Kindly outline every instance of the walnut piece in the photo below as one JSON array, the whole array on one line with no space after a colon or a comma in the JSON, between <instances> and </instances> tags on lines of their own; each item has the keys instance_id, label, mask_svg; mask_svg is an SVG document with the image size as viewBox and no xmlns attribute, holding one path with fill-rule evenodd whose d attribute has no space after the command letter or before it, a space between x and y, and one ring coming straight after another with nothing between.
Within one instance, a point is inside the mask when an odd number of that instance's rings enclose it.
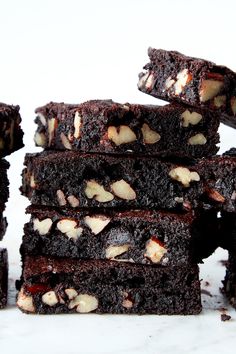
<instances>
[{"instance_id":1,"label":"walnut piece","mask_svg":"<svg viewBox=\"0 0 236 354\"><path fill-rule=\"evenodd\" d=\"M61 132L60 136L62 143L65 148L65 149L70 150L72 149L72 146L70 142L63 132Z\"/></svg>"},{"instance_id":2,"label":"walnut piece","mask_svg":"<svg viewBox=\"0 0 236 354\"><path fill-rule=\"evenodd\" d=\"M30 187L34 189L35 187L36 189L36 184L33 173L30 177Z\"/></svg>"},{"instance_id":3,"label":"walnut piece","mask_svg":"<svg viewBox=\"0 0 236 354\"><path fill-rule=\"evenodd\" d=\"M207 140L203 134L201 133L199 133L193 136L188 139L188 143L191 145L202 145L206 144Z\"/></svg>"},{"instance_id":4,"label":"walnut piece","mask_svg":"<svg viewBox=\"0 0 236 354\"><path fill-rule=\"evenodd\" d=\"M167 78L165 82L165 89L167 90L171 88L175 82L176 81L172 79L171 76Z\"/></svg>"},{"instance_id":5,"label":"walnut piece","mask_svg":"<svg viewBox=\"0 0 236 354\"><path fill-rule=\"evenodd\" d=\"M127 292L124 292L123 297L124 295L123 303L122 301L122 306L128 309L132 308L134 303L133 302L131 298Z\"/></svg>"},{"instance_id":6,"label":"walnut piece","mask_svg":"<svg viewBox=\"0 0 236 354\"><path fill-rule=\"evenodd\" d=\"M148 124L144 123L141 129L143 135L143 139L145 144L153 144L159 141L161 137L157 132L149 128Z\"/></svg>"},{"instance_id":7,"label":"walnut piece","mask_svg":"<svg viewBox=\"0 0 236 354\"><path fill-rule=\"evenodd\" d=\"M108 139L114 142L116 146L133 142L137 140L137 138L135 134L129 127L125 125L122 125L117 127L113 126L109 126L108 129Z\"/></svg>"},{"instance_id":8,"label":"walnut piece","mask_svg":"<svg viewBox=\"0 0 236 354\"><path fill-rule=\"evenodd\" d=\"M213 200L217 202L224 203L225 201L225 197L224 197L216 190L212 189L208 189L207 192L208 197Z\"/></svg>"},{"instance_id":9,"label":"walnut piece","mask_svg":"<svg viewBox=\"0 0 236 354\"><path fill-rule=\"evenodd\" d=\"M52 118L48 120L48 131L49 139L48 146L51 146L52 141L55 135L55 130L57 126L57 120L56 118Z\"/></svg>"},{"instance_id":10,"label":"walnut piece","mask_svg":"<svg viewBox=\"0 0 236 354\"><path fill-rule=\"evenodd\" d=\"M33 227L34 231L38 231L40 235L46 235L49 231L50 230L53 223L51 219L49 218L44 219L40 221L37 217L36 219L33 220Z\"/></svg>"},{"instance_id":11,"label":"walnut piece","mask_svg":"<svg viewBox=\"0 0 236 354\"><path fill-rule=\"evenodd\" d=\"M88 226L95 235L99 234L109 223L111 220L111 218L109 218L103 215L97 215L93 216L86 216L84 219L85 224Z\"/></svg>"},{"instance_id":12,"label":"walnut piece","mask_svg":"<svg viewBox=\"0 0 236 354\"><path fill-rule=\"evenodd\" d=\"M111 245L107 247L106 252L106 258L111 259L113 259L118 256L128 251L128 250L130 246L129 244L125 244L121 245Z\"/></svg>"},{"instance_id":13,"label":"walnut piece","mask_svg":"<svg viewBox=\"0 0 236 354\"><path fill-rule=\"evenodd\" d=\"M58 299L55 292L54 291L50 291L46 293L42 296L42 302L49 306L53 306L57 304L58 303Z\"/></svg>"},{"instance_id":14,"label":"walnut piece","mask_svg":"<svg viewBox=\"0 0 236 354\"><path fill-rule=\"evenodd\" d=\"M24 311L32 313L35 313L35 307L33 303L33 300L32 296L27 295L24 293L23 288L22 288L19 293L17 299L17 306Z\"/></svg>"},{"instance_id":15,"label":"walnut piece","mask_svg":"<svg viewBox=\"0 0 236 354\"><path fill-rule=\"evenodd\" d=\"M65 206L67 203L65 196L63 192L64 191L59 190L58 189L56 193L57 195L57 199L60 206Z\"/></svg>"},{"instance_id":16,"label":"walnut piece","mask_svg":"<svg viewBox=\"0 0 236 354\"><path fill-rule=\"evenodd\" d=\"M93 311L97 309L98 307L98 301L96 297L91 295L85 294L80 294L75 297L75 298L71 300L68 306L69 309L74 309L72 308L77 307L76 310L79 313L88 313Z\"/></svg>"},{"instance_id":17,"label":"walnut piece","mask_svg":"<svg viewBox=\"0 0 236 354\"><path fill-rule=\"evenodd\" d=\"M44 127L45 125L46 127L46 123L47 124L45 116L40 112L38 114L37 112L37 116Z\"/></svg>"},{"instance_id":18,"label":"walnut piece","mask_svg":"<svg viewBox=\"0 0 236 354\"><path fill-rule=\"evenodd\" d=\"M211 99L218 95L218 94L224 85L224 82L222 81L215 80L211 79L207 79L202 81L201 86L199 92L200 102L206 102Z\"/></svg>"},{"instance_id":19,"label":"walnut piece","mask_svg":"<svg viewBox=\"0 0 236 354\"><path fill-rule=\"evenodd\" d=\"M74 208L79 206L79 200L73 195L71 195L67 197L67 199L70 205Z\"/></svg>"},{"instance_id":20,"label":"walnut piece","mask_svg":"<svg viewBox=\"0 0 236 354\"><path fill-rule=\"evenodd\" d=\"M34 136L34 141L36 146L43 147L47 146L46 145L46 137L44 133L42 133L36 132Z\"/></svg>"},{"instance_id":21,"label":"walnut piece","mask_svg":"<svg viewBox=\"0 0 236 354\"><path fill-rule=\"evenodd\" d=\"M184 88L192 79L192 75L189 71L188 69L183 69L182 71L177 74L177 79L174 85L175 95L180 95Z\"/></svg>"},{"instance_id":22,"label":"walnut piece","mask_svg":"<svg viewBox=\"0 0 236 354\"><path fill-rule=\"evenodd\" d=\"M122 179L120 180L115 182L111 184L111 188L113 193L118 197L125 200L132 200L136 199L136 193L127 182Z\"/></svg>"},{"instance_id":23,"label":"walnut piece","mask_svg":"<svg viewBox=\"0 0 236 354\"><path fill-rule=\"evenodd\" d=\"M65 233L68 238L71 238L75 240L81 235L83 230L81 227L77 227L77 222L74 220L68 219L64 218L66 219L61 219L61 220L57 222L57 227L64 235Z\"/></svg>"},{"instance_id":24,"label":"walnut piece","mask_svg":"<svg viewBox=\"0 0 236 354\"><path fill-rule=\"evenodd\" d=\"M114 195L111 193L105 190L103 186L99 184L94 180L88 180L87 183L85 190L85 194L87 198L92 199L93 197L96 201L101 202L108 202L113 200L114 199Z\"/></svg>"},{"instance_id":25,"label":"walnut piece","mask_svg":"<svg viewBox=\"0 0 236 354\"><path fill-rule=\"evenodd\" d=\"M184 187L188 187L190 186L190 182L195 181L200 181L200 177L198 173L196 172L191 172L188 168L182 167L178 167L173 169L169 172L169 176L173 179L177 181L181 182Z\"/></svg>"},{"instance_id":26,"label":"walnut piece","mask_svg":"<svg viewBox=\"0 0 236 354\"><path fill-rule=\"evenodd\" d=\"M80 130L82 122L81 119L82 121L82 117L80 116L78 110L75 114L74 121L74 136L77 140L80 136Z\"/></svg>"},{"instance_id":27,"label":"walnut piece","mask_svg":"<svg viewBox=\"0 0 236 354\"><path fill-rule=\"evenodd\" d=\"M231 108L234 115L236 115L236 97L232 97L230 101L231 104Z\"/></svg>"},{"instance_id":28,"label":"walnut piece","mask_svg":"<svg viewBox=\"0 0 236 354\"><path fill-rule=\"evenodd\" d=\"M69 300L71 300L75 298L78 294L76 290L72 288L69 288L65 289L65 292L68 297Z\"/></svg>"},{"instance_id":29,"label":"walnut piece","mask_svg":"<svg viewBox=\"0 0 236 354\"><path fill-rule=\"evenodd\" d=\"M153 88L155 83L155 79L153 73L152 73L148 71L148 72L142 75L139 80L138 84L138 88L142 90L142 89L146 89L149 93Z\"/></svg>"},{"instance_id":30,"label":"walnut piece","mask_svg":"<svg viewBox=\"0 0 236 354\"><path fill-rule=\"evenodd\" d=\"M219 108L225 105L226 101L226 96L224 95L220 95L222 96L218 96L214 97L214 106L218 108Z\"/></svg>"},{"instance_id":31,"label":"walnut piece","mask_svg":"<svg viewBox=\"0 0 236 354\"><path fill-rule=\"evenodd\" d=\"M187 108L181 115L181 119L182 123L180 124L184 127L188 127L191 123L191 125L197 125L202 119L202 115L196 112L190 112Z\"/></svg>"},{"instance_id":32,"label":"walnut piece","mask_svg":"<svg viewBox=\"0 0 236 354\"><path fill-rule=\"evenodd\" d=\"M156 237L153 237L147 241L146 246L145 252L144 256L148 258L154 263L159 263L164 255L167 251L167 250L164 246Z\"/></svg>"}]
</instances>

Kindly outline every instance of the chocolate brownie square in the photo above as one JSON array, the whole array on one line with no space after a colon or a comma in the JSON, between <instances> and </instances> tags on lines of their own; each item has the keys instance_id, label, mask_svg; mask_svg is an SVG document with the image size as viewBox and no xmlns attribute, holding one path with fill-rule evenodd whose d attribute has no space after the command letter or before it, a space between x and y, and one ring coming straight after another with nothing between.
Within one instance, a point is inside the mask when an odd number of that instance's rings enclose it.
<instances>
[{"instance_id":1,"label":"chocolate brownie square","mask_svg":"<svg viewBox=\"0 0 236 354\"><path fill-rule=\"evenodd\" d=\"M0 248L0 309L5 307L7 303L7 299L8 283L8 257L7 250L2 248Z\"/></svg>"},{"instance_id":2,"label":"chocolate brownie square","mask_svg":"<svg viewBox=\"0 0 236 354\"><path fill-rule=\"evenodd\" d=\"M217 224L218 220L215 212L207 212L197 216L192 212L177 214L161 211L140 210L126 211L100 210L96 211L76 209L63 209L59 210L51 208L30 206L26 211L32 215L30 221L25 225L24 230L23 242L21 246L21 252L23 256L28 255L34 256L39 255L69 258L86 259L114 259L123 262L129 262L142 264L183 265L187 265L191 263L198 263L208 256L218 247L217 238L218 231Z\"/></svg>"},{"instance_id":3,"label":"chocolate brownie square","mask_svg":"<svg viewBox=\"0 0 236 354\"><path fill-rule=\"evenodd\" d=\"M42 257L26 257L24 260L22 277L20 290L18 295L17 304L22 311L28 313L50 314L67 313L92 313L137 314L164 314L168 315L177 314L198 314L201 310L200 282L198 278L199 272L197 265L182 267L149 266L112 261L92 260L87 261L83 260L62 259Z\"/></svg>"},{"instance_id":4,"label":"chocolate brownie square","mask_svg":"<svg viewBox=\"0 0 236 354\"><path fill-rule=\"evenodd\" d=\"M175 51L168 51L160 49L148 48L148 54L151 61L143 67L145 71L141 73L139 77L138 88L143 92L170 102L177 102L187 104L196 108L202 107L220 113L220 118L222 122L232 127L236 128L236 73L226 67L217 65L209 61L197 58L189 57Z\"/></svg>"},{"instance_id":5,"label":"chocolate brownie square","mask_svg":"<svg viewBox=\"0 0 236 354\"><path fill-rule=\"evenodd\" d=\"M23 141L23 132L20 126L21 121L21 117L19 112L20 108L19 106L8 105L0 102L0 157L8 155L24 146Z\"/></svg>"},{"instance_id":6,"label":"chocolate brownie square","mask_svg":"<svg viewBox=\"0 0 236 354\"><path fill-rule=\"evenodd\" d=\"M154 157L126 156L117 156L97 154L80 154L76 152L45 152L35 154L27 154L25 160L26 167L23 171L23 178L22 193L29 198L32 204L37 205L58 206L63 207L67 206L76 207L131 208L136 209L151 208L181 210L201 208L231 211L236 211L236 203L232 196L236 188L236 156L219 156L195 161L187 165L182 162L161 160Z\"/></svg>"},{"instance_id":7,"label":"chocolate brownie square","mask_svg":"<svg viewBox=\"0 0 236 354\"><path fill-rule=\"evenodd\" d=\"M157 106L133 104L122 104L107 100L94 100L76 105L52 102L36 110L37 117L35 121L38 126L34 138L36 145L55 150L72 150L86 153L91 152L120 154L125 152L163 156L174 156L195 158L213 155L219 150L216 145L219 141L219 136L217 132L219 125L219 119L217 115L207 110L194 109L177 104L171 104L164 106Z\"/></svg>"}]
</instances>

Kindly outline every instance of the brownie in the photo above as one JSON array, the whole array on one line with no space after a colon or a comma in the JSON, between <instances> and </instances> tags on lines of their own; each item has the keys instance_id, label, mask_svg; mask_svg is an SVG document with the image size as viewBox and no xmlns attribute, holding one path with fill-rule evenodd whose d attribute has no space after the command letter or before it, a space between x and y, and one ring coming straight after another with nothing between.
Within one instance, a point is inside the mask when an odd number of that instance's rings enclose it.
<instances>
[{"instance_id":1,"label":"brownie","mask_svg":"<svg viewBox=\"0 0 236 354\"><path fill-rule=\"evenodd\" d=\"M23 274L17 302L18 306L23 312L45 314L68 313L86 313L93 312L97 313L134 314L198 314L201 310L200 285L198 277L199 273L197 265L182 267L149 266L111 261L93 260L86 261L82 260L61 259L41 257L25 257L23 267Z\"/></svg>"},{"instance_id":2,"label":"brownie","mask_svg":"<svg viewBox=\"0 0 236 354\"><path fill-rule=\"evenodd\" d=\"M0 213L0 239L1 241L6 231L7 225L7 221L5 217L4 218L1 212Z\"/></svg>"},{"instance_id":3,"label":"brownie","mask_svg":"<svg viewBox=\"0 0 236 354\"><path fill-rule=\"evenodd\" d=\"M19 112L20 108L19 106L8 105L0 102L0 157L8 155L24 146L23 141L23 132L20 126L21 121L21 117Z\"/></svg>"},{"instance_id":4,"label":"brownie","mask_svg":"<svg viewBox=\"0 0 236 354\"><path fill-rule=\"evenodd\" d=\"M32 204L37 205L58 206L63 207L67 206L76 207L131 208L140 209L149 208L169 209L176 210L196 208L214 208L218 210L236 211L236 203L232 196L236 188L236 156L218 156L193 162L188 165L178 162L172 162L151 157L129 156L117 156L97 154L80 154L76 152L45 152L26 155L25 160L26 167L23 171L23 184L21 190L23 194L29 198Z\"/></svg>"},{"instance_id":5,"label":"brownie","mask_svg":"<svg viewBox=\"0 0 236 354\"><path fill-rule=\"evenodd\" d=\"M229 256L228 261L226 264L226 273L225 277L223 281L223 293L225 294L229 301L232 306L236 309L236 256L235 249L233 252L229 250Z\"/></svg>"},{"instance_id":6,"label":"brownie","mask_svg":"<svg viewBox=\"0 0 236 354\"><path fill-rule=\"evenodd\" d=\"M7 303L7 299L8 283L8 257L7 250L2 248L0 248L0 309L5 307Z\"/></svg>"},{"instance_id":7,"label":"brownie","mask_svg":"<svg viewBox=\"0 0 236 354\"><path fill-rule=\"evenodd\" d=\"M5 203L7 202L9 195L9 191L8 187L9 183L7 175L7 170L9 167L9 163L4 159L0 159L0 177L1 175L0 182L0 212L4 210L5 208Z\"/></svg>"},{"instance_id":8,"label":"brownie","mask_svg":"<svg viewBox=\"0 0 236 354\"><path fill-rule=\"evenodd\" d=\"M189 108L178 104L171 104L164 106L157 106L133 104L124 104L116 103L111 100L94 100L76 105L52 102L36 110L37 117L35 121L38 126L34 138L36 145L55 150L73 150L81 152L116 153L126 153L153 154L162 156L199 157L214 155L219 149L216 145L219 141L219 136L217 132L219 125L219 120L216 114L205 110Z\"/></svg>"},{"instance_id":9,"label":"brownie","mask_svg":"<svg viewBox=\"0 0 236 354\"><path fill-rule=\"evenodd\" d=\"M224 66L220 66L205 60L186 56L176 51L168 51L160 49L149 48L148 51L150 62L143 67L145 71L141 73L139 77L138 88L143 92L167 101L183 103L197 108L202 107L219 113L222 122L232 127L236 128L236 73Z\"/></svg>"},{"instance_id":10,"label":"brownie","mask_svg":"<svg viewBox=\"0 0 236 354\"><path fill-rule=\"evenodd\" d=\"M144 264L181 265L186 265L190 263L197 263L212 253L217 246L217 218L216 213L204 213L198 216L191 212L184 214L176 214L165 212L148 210L144 211L137 210L116 212L110 210L100 211L66 209L58 211L57 209L30 206L26 211L32 215L30 221L25 225L24 230L23 242L21 248L22 255L38 255L84 259L116 259L121 261Z\"/></svg>"}]
</instances>

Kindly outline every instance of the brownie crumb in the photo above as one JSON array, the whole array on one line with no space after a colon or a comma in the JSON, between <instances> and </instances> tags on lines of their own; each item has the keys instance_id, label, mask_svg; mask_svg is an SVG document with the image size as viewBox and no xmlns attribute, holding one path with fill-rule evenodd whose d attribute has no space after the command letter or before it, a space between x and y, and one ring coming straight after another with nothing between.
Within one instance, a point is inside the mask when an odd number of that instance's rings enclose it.
<instances>
[{"instance_id":1,"label":"brownie crumb","mask_svg":"<svg viewBox=\"0 0 236 354\"><path fill-rule=\"evenodd\" d=\"M221 321L226 322L224 321L229 321L231 318L231 316L226 314L221 314Z\"/></svg>"}]
</instances>

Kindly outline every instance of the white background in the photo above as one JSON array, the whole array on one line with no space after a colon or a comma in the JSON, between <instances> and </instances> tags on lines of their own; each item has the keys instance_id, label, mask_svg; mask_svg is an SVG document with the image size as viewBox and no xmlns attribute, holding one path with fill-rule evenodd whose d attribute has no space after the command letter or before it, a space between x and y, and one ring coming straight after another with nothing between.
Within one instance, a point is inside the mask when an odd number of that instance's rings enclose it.
<instances>
[{"instance_id":1,"label":"white background","mask_svg":"<svg viewBox=\"0 0 236 354\"><path fill-rule=\"evenodd\" d=\"M25 221L24 209L29 202L17 192L21 182L20 175L25 152L36 151L33 142L34 126L33 121L35 108L52 100L76 103L95 98L110 98L120 102L159 103L158 100L141 93L137 89L137 77L143 66L148 60L146 48L150 47L177 50L191 56L203 57L236 70L236 46L235 42L236 24L236 0L160 1L156 0L82 1L69 0L65 1L0 0L0 101L21 106L26 147L9 158L11 165L9 173L11 185L11 196L6 213L9 223L8 231L2 244L8 247L10 259L10 278L11 292L10 307L0 312L0 354L15 353L29 354L44 353L114 353L118 354L147 353L235 353L236 313L226 302L224 305L233 318L228 322L221 322L218 308L222 306L223 299L218 290L225 271L217 260L228 256L225 252L220 251L202 267L202 277L210 282L210 290L213 296L203 296L204 310L201 315L191 317L139 316L99 316L95 315L39 316L28 316L20 313L14 306L14 280L20 273L18 250L22 235L22 228ZM235 145L236 131L221 125L221 151Z\"/></svg>"}]
</instances>

